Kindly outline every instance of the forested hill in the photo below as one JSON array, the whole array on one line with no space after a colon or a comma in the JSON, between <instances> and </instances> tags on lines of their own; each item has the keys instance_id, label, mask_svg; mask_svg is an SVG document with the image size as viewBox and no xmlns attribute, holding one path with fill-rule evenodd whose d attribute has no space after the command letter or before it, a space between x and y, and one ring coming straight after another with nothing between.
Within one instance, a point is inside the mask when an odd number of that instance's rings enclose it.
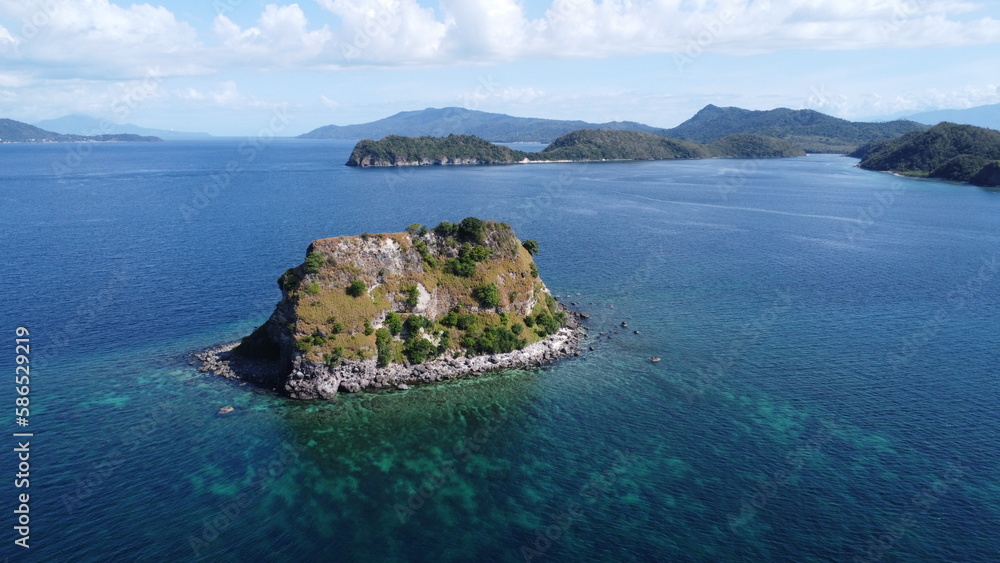
<instances>
[{"instance_id":1,"label":"forested hill","mask_svg":"<svg viewBox=\"0 0 1000 563\"><path fill-rule=\"evenodd\" d=\"M147 137L131 134L117 134L92 136L72 135L66 135L44 130L29 124L9 119L0 119L0 143L65 142L81 142L85 141L100 142L130 142L161 141L156 137Z\"/></svg>"},{"instance_id":2,"label":"forested hill","mask_svg":"<svg viewBox=\"0 0 1000 563\"><path fill-rule=\"evenodd\" d=\"M711 158L763 158L803 156L807 153L783 140L753 135L734 135L706 145L634 131L587 129L572 132L557 139L541 152L529 153L490 143L478 137L466 135L451 135L447 137L411 137L389 136L379 141L363 140L357 144L346 165L352 166L402 166L448 164L499 164L521 162L690 159Z\"/></svg>"},{"instance_id":3,"label":"forested hill","mask_svg":"<svg viewBox=\"0 0 1000 563\"><path fill-rule=\"evenodd\" d=\"M366 139L357 143L346 165L363 167L378 166L398 166L432 164L498 164L518 162L528 158L528 153L511 149L471 135L457 135L453 134L446 137L410 137L391 135L379 140Z\"/></svg>"},{"instance_id":4,"label":"forested hill","mask_svg":"<svg viewBox=\"0 0 1000 563\"><path fill-rule=\"evenodd\" d=\"M733 135L708 145L670 138L644 132L588 129L576 131L559 138L539 153L528 153L531 160L641 160L719 158L767 158L801 156L806 154L803 150L779 139L755 135Z\"/></svg>"},{"instance_id":5,"label":"forested hill","mask_svg":"<svg viewBox=\"0 0 1000 563\"><path fill-rule=\"evenodd\" d=\"M881 123L867 122L852 122L810 110L793 110L785 108L763 111L755 111L732 107L723 108L712 105L708 105L687 121L674 128L661 131L664 136L704 143L709 143L734 134L756 134L784 139L811 152L847 153L868 142L897 137L908 132L925 130L928 126L911 121L893 121Z\"/></svg>"},{"instance_id":6,"label":"forested hill","mask_svg":"<svg viewBox=\"0 0 1000 563\"><path fill-rule=\"evenodd\" d=\"M636 131L701 143L711 143L734 134L755 134L783 139L810 152L847 153L870 141L896 137L908 132L927 129L926 125L910 121L894 121L882 123L851 122L810 110L794 110L783 108L765 111L755 111L732 107L724 108L708 105L693 117L675 128L667 129L626 121L595 124L577 120L561 120L517 117L453 107L401 112L389 117L368 123L343 126L329 125L304 134L300 138L321 139L380 139L389 135L445 137L450 134L471 135L493 142L550 142L562 136L581 129Z\"/></svg>"},{"instance_id":7,"label":"forested hill","mask_svg":"<svg viewBox=\"0 0 1000 563\"><path fill-rule=\"evenodd\" d=\"M994 172L1000 159L1000 131L978 127L944 122L925 131L910 133L896 139L871 143L860 148L850 155L861 159L859 166L865 169L975 183L980 185L993 186L1000 185Z\"/></svg>"}]
</instances>

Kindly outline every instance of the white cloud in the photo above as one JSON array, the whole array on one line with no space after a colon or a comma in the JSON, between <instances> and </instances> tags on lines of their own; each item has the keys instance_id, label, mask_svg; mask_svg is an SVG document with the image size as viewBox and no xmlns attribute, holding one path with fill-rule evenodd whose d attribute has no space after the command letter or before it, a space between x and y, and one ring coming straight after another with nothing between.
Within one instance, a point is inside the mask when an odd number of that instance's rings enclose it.
<instances>
[{"instance_id":1,"label":"white cloud","mask_svg":"<svg viewBox=\"0 0 1000 563\"><path fill-rule=\"evenodd\" d=\"M439 59L443 51L441 47L448 25L436 20L432 9L422 7L414 0L316 0L322 7L340 18L342 24L335 37L336 50L329 54L331 63L365 64L369 63L410 64L417 62L432 62Z\"/></svg>"},{"instance_id":2,"label":"white cloud","mask_svg":"<svg viewBox=\"0 0 1000 563\"><path fill-rule=\"evenodd\" d=\"M965 21L957 16L977 11L982 6L967 2L945 3L914 0L892 0L874 3L867 0L794 0L786 2L730 0L685 2L681 0L643 1L601 0L554 0L542 18L528 21L520 4L514 0L440 0L441 17L411 0L317 0L319 4L342 19L343 25L336 33L343 58L350 62L389 65L424 63L446 64L506 61L521 58L603 57L614 55L661 53L699 53L710 49L724 54L747 55L787 49L848 50L875 48L912 48L994 44L1000 42L1000 21L989 17Z\"/></svg>"},{"instance_id":3,"label":"white cloud","mask_svg":"<svg viewBox=\"0 0 1000 563\"><path fill-rule=\"evenodd\" d=\"M927 0L787 0L553 0L540 18L528 19L520 0L440 0L436 10L416 0L316 0L317 4L335 17L328 23L311 24L299 4L266 4L254 25L244 28L222 13L214 18L209 36L215 45L202 44L195 29L162 6L135 4L124 7L107 0L0 0L0 49L0 56L45 72L47 63L73 66L78 75L128 77L141 76L148 65L158 64L166 75L201 74L239 67L258 69L331 68L346 66L464 65L528 59L590 58L642 54L698 54L707 51L738 56L789 49L841 50L964 46L1000 43L1000 20L980 16L984 5L973 2L931 2Z\"/></svg>"},{"instance_id":4,"label":"white cloud","mask_svg":"<svg viewBox=\"0 0 1000 563\"><path fill-rule=\"evenodd\" d=\"M31 79L23 73L13 72L15 73L10 73L0 72L0 87L9 88L18 88L26 86L31 83Z\"/></svg>"},{"instance_id":5,"label":"white cloud","mask_svg":"<svg viewBox=\"0 0 1000 563\"><path fill-rule=\"evenodd\" d=\"M171 95L178 99L204 106L232 109L271 107L279 105L262 100L252 95L242 92L236 82L232 80L225 80L217 82L215 89L205 90L189 87L174 90Z\"/></svg>"},{"instance_id":6,"label":"white cloud","mask_svg":"<svg viewBox=\"0 0 1000 563\"><path fill-rule=\"evenodd\" d=\"M0 52L4 52L15 48L20 44L20 40L13 36L4 26L0 25Z\"/></svg>"},{"instance_id":7,"label":"white cloud","mask_svg":"<svg viewBox=\"0 0 1000 563\"><path fill-rule=\"evenodd\" d=\"M125 8L104 0L25 0L17 2L7 1L0 3L0 15L19 23L17 59L41 64L37 65L42 72L45 63L72 64L80 75L89 71L122 76L142 76L150 66L176 69L180 72L189 72L202 65L193 63L192 53L201 49L194 28L187 23L179 22L168 9L147 4L133 4Z\"/></svg>"},{"instance_id":8,"label":"white cloud","mask_svg":"<svg viewBox=\"0 0 1000 563\"><path fill-rule=\"evenodd\" d=\"M213 30L216 36L220 38L229 54L244 57L249 56L254 58L250 62L258 67L267 65L278 66L286 66L295 62L312 58L319 54L331 39L332 35L327 26L312 31L308 31L308 22L306 16L298 5L280 6L268 4L259 18L257 26L243 30L224 15L219 15L214 19Z\"/></svg>"},{"instance_id":9,"label":"white cloud","mask_svg":"<svg viewBox=\"0 0 1000 563\"><path fill-rule=\"evenodd\" d=\"M521 46L528 37L528 26L520 6L513 0L442 0L441 5L446 14L447 42L444 49L464 53L466 57L476 57L482 55L503 57L515 54L516 46Z\"/></svg>"},{"instance_id":10,"label":"white cloud","mask_svg":"<svg viewBox=\"0 0 1000 563\"><path fill-rule=\"evenodd\" d=\"M64 79L53 79L32 77L17 74L13 75L0 75L0 86L9 85L11 95L0 97L0 114L24 121L32 121L63 116L72 113L86 114L119 122L125 121L132 117L146 114L167 98L159 76L152 74L141 79L117 81L110 81L74 78Z\"/></svg>"}]
</instances>

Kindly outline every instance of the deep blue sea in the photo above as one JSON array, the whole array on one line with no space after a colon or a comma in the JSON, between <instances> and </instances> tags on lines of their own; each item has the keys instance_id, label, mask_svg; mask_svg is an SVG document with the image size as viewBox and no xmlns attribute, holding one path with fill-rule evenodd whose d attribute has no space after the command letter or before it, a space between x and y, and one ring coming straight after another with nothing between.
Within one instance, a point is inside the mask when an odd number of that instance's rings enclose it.
<instances>
[{"instance_id":1,"label":"deep blue sea","mask_svg":"<svg viewBox=\"0 0 1000 563\"><path fill-rule=\"evenodd\" d=\"M344 167L352 143L277 139L255 147L235 138L209 141L95 145L0 145L1 363L4 368L0 496L2 553L14 561L846 561L1000 561L1000 192L863 171L850 158L827 155L764 161L719 160L366 170ZM539 268L550 290L590 314L591 351L544 368L304 404L196 371L191 353L247 334L268 317L280 296L276 280L317 238L401 230L410 224L460 220L468 215L510 222L520 237L540 241ZM28 427L15 426L15 330L30 329L30 418ZM17 431L30 437L30 488L15 488ZM17 494L30 493L30 549L17 547ZM215 415L224 404L237 408L232 416Z\"/></svg>"}]
</instances>

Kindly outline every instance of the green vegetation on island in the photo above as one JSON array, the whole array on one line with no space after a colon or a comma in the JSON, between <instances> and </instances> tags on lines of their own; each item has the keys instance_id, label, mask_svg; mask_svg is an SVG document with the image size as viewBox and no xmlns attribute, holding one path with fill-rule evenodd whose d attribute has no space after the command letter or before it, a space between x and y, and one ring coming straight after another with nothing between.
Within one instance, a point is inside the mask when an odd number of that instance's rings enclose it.
<instances>
[{"instance_id":1,"label":"green vegetation on island","mask_svg":"<svg viewBox=\"0 0 1000 563\"><path fill-rule=\"evenodd\" d=\"M390 135L378 141L364 139L356 145L347 164L361 167L387 165L377 163L450 164L491 164L516 162L526 158L526 153L491 143L480 138L469 135L450 135L446 137L406 137L395 135Z\"/></svg>"},{"instance_id":2,"label":"green vegetation on island","mask_svg":"<svg viewBox=\"0 0 1000 563\"><path fill-rule=\"evenodd\" d=\"M859 166L867 170L888 171L906 175L935 178L972 183L984 186L1000 186L993 171L1000 160L1000 132L994 130L945 122L924 131L906 134L896 139L874 142L861 147L850 155L861 159Z\"/></svg>"},{"instance_id":3,"label":"green vegetation on island","mask_svg":"<svg viewBox=\"0 0 1000 563\"><path fill-rule=\"evenodd\" d=\"M493 142L534 142L549 143L560 137L582 129L636 131L705 144L713 143L731 135L754 134L783 139L809 152L846 153L867 142L879 139L896 137L907 132L926 129L925 125L911 121L900 120L882 123L851 122L810 110L794 110L783 108L765 111L755 111L732 107L726 108L708 105L687 121L673 128L656 127L629 121L594 123L577 120L560 120L517 117L453 107L401 112L392 116L369 123L343 126L329 125L299 136L312 139L380 139L390 135L413 137L445 137L451 134L475 136Z\"/></svg>"},{"instance_id":4,"label":"green vegetation on island","mask_svg":"<svg viewBox=\"0 0 1000 563\"><path fill-rule=\"evenodd\" d=\"M848 153L865 143L881 139L891 139L912 131L925 130L927 126L911 121L900 120L881 123L873 122L852 122L811 110L794 110L783 108L761 111L730 107L722 108L709 104L690 119L676 127L662 131L665 136L702 143L711 143L735 134L753 134L782 139L809 152L824 153Z\"/></svg>"},{"instance_id":5,"label":"green vegetation on island","mask_svg":"<svg viewBox=\"0 0 1000 563\"><path fill-rule=\"evenodd\" d=\"M400 166L442 164L507 164L521 162L685 159L716 158L764 158L804 156L806 152L781 139L744 134L730 136L707 145L674 139L637 131L586 129L572 132L557 139L540 152L524 152L493 144L479 138L467 135L452 135L442 138L389 136L379 141L363 140L356 145L347 163L350 166Z\"/></svg>"},{"instance_id":6,"label":"green vegetation on island","mask_svg":"<svg viewBox=\"0 0 1000 563\"><path fill-rule=\"evenodd\" d=\"M436 359L435 369L449 377L467 371L480 372L490 367L470 366L469 361L485 362L494 369L547 361L571 351L570 336L559 332L569 321L567 313L540 280L532 255L539 248L536 241L519 241L509 224L469 217L457 223L443 222L433 228L414 223L406 232L340 237L313 241L302 264L288 270L277 280L283 296L271 318L232 350L236 356L281 362L283 373L307 373L302 377L286 377L285 386L290 395L303 398L333 395L338 387L354 391L380 381L403 382L423 373L421 365ZM494 355L515 353L502 362ZM533 351L523 350L536 342L542 346Z\"/></svg>"},{"instance_id":7,"label":"green vegetation on island","mask_svg":"<svg viewBox=\"0 0 1000 563\"><path fill-rule=\"evenodd\" d=\"M649 133L634 131L587 129L572 132L557 139L539 153L529 153L529 159L537 161L565 160L576 161L685 159L708 158L712 156L711 151L706 147L693 143L672 139Z\"/></svg>"},{"instance_id":8,"label":"green vegetation on island","mask_svg":"<svg viewBox=\"0 0 1000 563\"><path fill-rule=\"evenodd\" d=\"M9 119L0 119L0 143L32 143L55 142L149 142L162 141L156 137L148 137L132 134L106 134L90 136L78 135L66 135L44 130L29 124Z\"/></svg>"}]
</instances>

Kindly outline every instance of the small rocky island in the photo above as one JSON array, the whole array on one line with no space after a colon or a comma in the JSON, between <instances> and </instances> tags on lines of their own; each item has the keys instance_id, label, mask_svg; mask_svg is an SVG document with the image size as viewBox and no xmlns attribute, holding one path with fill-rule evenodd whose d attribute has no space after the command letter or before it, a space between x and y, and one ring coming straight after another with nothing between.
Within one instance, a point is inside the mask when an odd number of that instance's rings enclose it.
<instances>
[{"instance_id":1,"label":"small rocky island","mask_svg":"<svg viewBox=\"0 0 1000 563\"><path fill-rule=\"evenodd\" d=\"M430 382L505 368L541 365L577 352L582 335L571 314L550 293L540 278L532 255L538 251L537 241L519 241L509 224L468 217L458 223L443 222L432 229L415 223L402 233L370 234L316 240L309 246L304 263L285 272L278 281L283 296L269 320L242 341L206 351L198 356L203 362L201 370L269 386L298 399L332 398L338 393L392 387L405 388L408 383Z\"/></svg>"}]
</instances>

